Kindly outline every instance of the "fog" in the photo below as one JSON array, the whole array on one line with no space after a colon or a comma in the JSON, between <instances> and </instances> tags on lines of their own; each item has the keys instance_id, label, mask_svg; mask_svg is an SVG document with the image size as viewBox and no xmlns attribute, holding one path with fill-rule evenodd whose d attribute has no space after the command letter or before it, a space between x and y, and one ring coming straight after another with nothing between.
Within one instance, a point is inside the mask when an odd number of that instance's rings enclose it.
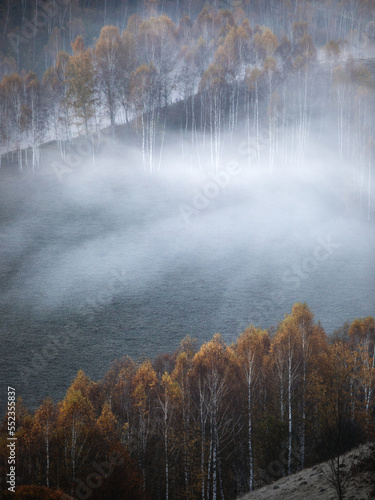
<instances>
[{"instance_id":1,"label":"fog","mask_svg":"<svg viewBox=\"0 0 375 500\"><path fill-rule=\"evenodd\" d=\"M186 335L196 337L201 344L219 331L230 344L250 322L265 328L275 327L296 301L307 302L327 333L355 318L375 314L374 232L372 223L347 210L343 196L343 175L329 139L314 134L303 165L279 165L277 158L272 174L265 165L250 172L242 153L241 139L225 137L222 167L216 175L193 166L186 148L182 156L178 135L171 137L166 147L160 171L151 175L144 172L138 152L113 144L101 148L94 165L89 157L61 179L50 172L21 177L2 172L0 188L1 238L0 260L1 277L0 300L2 359L2 380L16 388L29 406L34 408L47 394L60 399L81 367L93 379L101 378L114 359L127 355L139 360L175 350Z\"/></svg>"}]
</instances>

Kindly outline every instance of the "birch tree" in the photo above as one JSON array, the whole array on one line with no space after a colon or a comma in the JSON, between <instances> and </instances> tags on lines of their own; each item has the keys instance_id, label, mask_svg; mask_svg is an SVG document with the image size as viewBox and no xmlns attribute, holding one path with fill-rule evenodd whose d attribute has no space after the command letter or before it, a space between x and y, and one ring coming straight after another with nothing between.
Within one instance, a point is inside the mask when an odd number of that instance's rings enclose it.
<instances>
[{"instance_id":1,"label":"birch tree","mask_svg":"<svg viewBox=\"0 0 375 500\"><path fill-rule=\"evenodd\" d=\"M15 148L17 152L18 163L20 171L23 169L22 142L21 117L21 112L23 104L23 83L21 77L15 74L5 76L0 85L0 94L3 101L3 109L4 113L3 120L5 124L5 132L4 134L8 140L9 149Z\"/></svg>"},{"instance_id":2,"label":"birch tree","mask_svg":"<svg viewBox=\"0 0 375 500\"><path fill-rule=\"evenodd\" d=\"M152 173L155 167L156 131L159 117L158 96L156 83L157 81L157 72L155 66L152 64L149 65L143 64L136 69L131 78L130 89L132 105L137 117L137 123L141 123L141 132L142 134L141 143L143 163L145 169Z\"/></svg>"},{"instance_id":3,"label":"birch tree","mask_svg":"<svg viewBox=\"0 0 375 500\"><path fill-rule=\"evenodd\" d=\"M93 446L92 433L95 421L93 408L89 398L89 391L90 381L81 370L69 389L59 408L58 417L58 427L63 446L63 458L66 474L66 483L70 488L73 495L73 486L76 480L87 461Z\"/></svg>"},{"instance_id":4,"label":"birch tree","mask_svg":"<svg viewBox=\"0 0 375 500\"><path fill-rule=\"evenodd\" d=\"M225 435L228 428L229 408L224 404L229 388L229 381L228 377L232 362L232 355L221 339L220 335L216 334L210 342L205 343L194 357L193 362L193 370L199 405L199 417L201 425L201 435L202 439L201 448L202 499L209 497L213 499L223 498L222 465L222 448L225 442ZM206 425L208 422L209 440L207 457L205 451ZM229 425L234 425L232 420Z\"/></svg>"},{"instance_id":5,"label":"birch tree","mask_svg":"<svg viewBox=\"0 0 375 500\"><path fill-rule=\"evenodd\" d=\"M172 380L178 385L180 396L180 401L182 413L183 429L183 445L182 443L183 463L184 491L186 499L194 498L194 487L196 474L194 468L194 451L196 438L194 434L194 406L192 380L193 359L196 352L196 339L192 339L187 336L181 343L181 350L176 360L176 365L171 376Z\"/></svg>"},{"instance_id":6,"label":"birch tree","mask_svg":"<svg viewBox=\"0 0 375 500\"><path fill-rule=\"evenodd\" d=\"M212 63L207 69L203 75L199 86L199 90L202 94L203 111L207 116L209 127L210 149L211 167L214 171L218 171L220 167L223 146L222 139L223 126L225 117L226 97L225 74L224 68L219 64Z\"/></svg>"},{"instance_id":7,"label":"birch tree","mask_svg":"<svg viewBox=\"0 0 375 500\"><path fill-rule=\"evenodd\" d=\"M47 398L42 404L35 413L35 418L33 432L37 439L41 439L44 445L42 461L44 465L44 471L45 483L47 487L50 487L51 453L51 443L56 432L56 409L51 399Z\"/></svg>"},{"instance_id":8,"label":"birch tree","mask_svg":"<svg viewBox=\"0 0 375 500\"><path fill-rule=\"evenodd\" d=\"M97 103L94 71L90 49L84 49L83 39L80 35L75 41L73 45L74 56L69 59L66 73L67 83L67 91L66 95L67 101L77 119L77 126L83 125L86 137L89 133L89 122L94 116L96 111L95 107Z\"/></svg>"},{"instance_id":9,"label":"birch tree","mask_svg":"<svg viewBox=\"0 0 375 500\"><path fill-rule=\"evenodd\" d=\"M292 462L293 454L293 437L295 433L294 422L295 413L294 409L300 371L302 365L300 352L301 350L301 340L291 318L287 317L280 325L273 340L271 351L272 360L274 360L276 373L278 380L280 395L279 397L281 420L287 419L288 427L288 443L287 448L288 452L287 469L288 474L292 473L293 466Z\"/></svg>"},{"instance_id":10,"label":"birch tree","mask_svg":"<svg viewBox=\"0 0 375 500\"><path fill-rule=\"evenodd\" d=\"M157 385L157 378L150 361L144 361L139 367L133 379L133 388L132 397L134 406L137 414L138 420L137 426L138 440L137 447L139 468L142 472L143 480L143 491L146 491L146 468L147 454L149 441L152 435L152 429L155 417L154 412L155 401Z\"/></svg>"},{"instance_id":11,"label":"birch tree","mask_svg":"<svg viewBox=\"0 0 375 500\"><path fill-rule=\"evenodd\" d=\"M116 115L121 103L121 82L123 75L123 69L125 65L124 55L125 53L122 44L122 39L118 28L114 26L105 26L102 29L98 40L93 51L93 65L100 97L100 101L104 108L109 119L113 137L115 130Z\"/></svg>"},{"instance_id":12,"label":"birch tree","mask_svg":"<svg viewBox=\"0 0 375 500\"><path fill-rule=\"evenodd\" d=\"M249 488L251 492L254 488L254 445L253 441L254 413L255 402L260 391L260 384L264 361L270 346L270 339L268 333L251 326L239 336L234 347L236 358L242 381L246 388L247 396L248 443L249 467Z\"/></svg>"},{"instance_id":13,"label":"birch tree","mask_svg":"<svg viewBox=\"0 0 375 500\"><path fill-rule=\"evenodd\" d=\"M35 73L29 72L24 79L25 95L26 99L25 106L27 114L25 126L28 130L28 134L30 138L32 150L32 171L34 172L35 168L39 167L39 149L45 134L46 126L46 115L44 107L44 103L42 97L42 91L40 83Z\"/></svg>"}]
</instances>

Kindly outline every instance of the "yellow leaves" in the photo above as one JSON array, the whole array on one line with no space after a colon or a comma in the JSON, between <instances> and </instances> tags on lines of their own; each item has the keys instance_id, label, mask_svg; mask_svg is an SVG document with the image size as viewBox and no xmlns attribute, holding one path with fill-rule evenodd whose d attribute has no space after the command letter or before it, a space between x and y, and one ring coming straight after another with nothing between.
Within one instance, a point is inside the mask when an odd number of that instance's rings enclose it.
<instances>
[{"instance_id":1,"label":"yellow leaves","mask_svg":"<svg viewBox=\"0 0 375 500\"><path fill-rule=\"evenodd\" d=\"M291 315L296 318L298 322L303 322L306 324L311 325L314 316L310 309L309 308L306 303L295 303L292 308Z\"/></svg>"},{"instance_id":2,"label":"yellow leaves","mask_svg":"<svg viewBox=\"0 0 375 500\"><path fill-rule=\"evenodd\" d=\"M180 342L181 349L177 357L174 369L172 375L173 380L177 380L186 377L189 373L191 369L192 365L192 361L197 351L196 348L197 339L192 339L189 335Z\"/></svg>"},{"instance_id":3,"label":"yellow leaves","mask_svg":"<svg viewBox=\"0 0 375 500\"><path fill-rule=\"evenodd\" d=\"M92 384L91 380L86 375L83 370L79 370L76 377L72 383L69 389L68 388L67 396L69 395L69 391L81 391L82 394L86 397L87 397L89 393L89 389Z\"/></svg>"},{"instance_id":4,"label":"yellow leaves","mask_svg":"<svg viewBox=\"0 0 375 500\"><path fill-rule=\"evenodd\" d=\"M35 414L34 429L35 433L41 432L45 433L47 432L51 433L54 426L56 422L56 408L53 402L50 398L46 398L36 412Z\"/></svg>"},{"instance_id":5,"label":"yellow leaves","mask_svg":"<svg viewBox=\"0 0 375 500\"><path fill-rule=\"evenodd\" d=\"M201 81L199 85L199 91L217 91L224 85L225 81L225 71L223 67L219 64L214 63L209 65L209 66L203 75Z\"/></svg>"},{"instance_id":6,"label":"yellow leaves","mask_svg":"<svg viewBox=\"0 0 375 500\"><path fill-rule=\"evenodd\" d=\"M157 18L153 17L142 22L139 28L139 41L144 44L146 43L150 43L156 46L160 49L163 44L170 43L174 43L176 39L176 28L174 24L169 17L165 15L161 15L161 16Z\"/></svg>"},{"instance_id":7,"label":"yellow leaves","mask_svg":"<svg viewBox=\"0 0 375 500\"><path fill-rule=\"evenodd\" d=\"M259 328L257 328L251 325L238 337L237 341L233 347L239 359L247 359L250 354L255 352L259 355L264 356L267 352L270 346L270 338L268 332Z\"/></svg>"},{"instance_id":8,"label":"yellow leaves","mask_svg":"<svg viewBox=\"0 0 375 500\"><path fill-rule=\"evenodd\" d=\"M60 408L59 421L62 426L66 425L70 426L73 421L78 421L82 423L90 425L93 421L94 417L94 411L91 402L86 398L88 397L83 396L80 390L69 390Z\"/></svg>"},{"instance_id":9,"label":"yellow leaves","mask_svg":"<svg viewBox=\"0 0 375 500\"><path fill-rule=\"evenodd\" d=\"M78 35L73 43L72 41L72 48L75 56L81 56L84 52L85 49L84 44L83 38L80 34L79 37Z\"/></svg>"},{"instance_id":10,"label":"yellow leaves","mask_svg":"<svg viewBox=\"0 0 375 500\"><path fill-rule=\"evenodd\" d=\"M349 328L348 334L350 339L353 344L359 344L366 345L369 347L372 343L372 350L375 340L375 322L373 317L370 316L365 318L358 318L353 321Z\"/></svg>"},{"instance_id":11,"label":"yellow leaves","mask_svg":"<svg viewBox=\"0 0 375 500\"><path fill-rule=\"evenodd\" d=\"M188 359L192 359L194 355L196 352L197 338L192 338L189 336L185 336L180 343L181 349L181 353L186 353Z\"/></svg>"},{"instance_id":12,"label":"yellow leaves","mask_svg":"<svg viewBox=\"0 0 375 500\"><path fill-rule=\"evenodd\" d=\"M275 59L272 57L267 57L265 61L264 62L264 68L265 72L269 72L268 71L272 72L276 71L277 67Z\"/></svg>"},{"instance_id":13,"label":"yellow leaves","mask_svg":"<svg viewBox=\"0 0 375 500\"><path fill-rule=\"evenodd\" d=\"M126 31L134 36L139 32L139 29L142 23L142 19L138 14L134 13L130 17L128 21Z\"/></svg>"},{"instance_id":14,"label":"yellow leaves","mask_svg":"<svg viewBox=\"0 0 375 500\"><path fill-rule=\"evenodd\" d=\"M46 398L42 403L35 413L32 423L32 427L29 433L29 437L35 445L36 449L43 443L48 447L53 438L56 436L57 420L57 409L53 402L50 398Z\"/></svg>"},{"instance_id":15,"label":"yellow leaves","mask_svg":"<svg viewBox=\"0 0 375 500\"><path fill-rule=\"evenodd\" d=\"M118 436L117 427L118 429L118 422L116 418L112 412L108 403L109 402L105 402L100 416L97 421L97 427L100 433L105 439L108 442L115 442Z\"/></svg>"},{"instance_id":16,"label":"yellow leaves","mask_svg":"<svg viewBox=\"0 0 375 500\"><path fill-rule=\"evenodd\" d=\"M118 27L112 26L106 26L102 28L102 29L94 50L94 56L97 64L102 65L108 71L112 68L108 68L109 63L116 63L121 64L122 46L122 41Z\"/></svg>"},{"instance_id":17,"label":"yellow leaves","mask_svg":"<svg viewBox=\"0 0 375 500\"><path fill-rule=\"evenodd\" d=\"M231 351L227 346L219 333L214 335L212 340L203 344L201 348L193 359L193 366L195 370L211 371L216 370L222 374L226 373L233 359L233 355Z\"/></svg>"},{"instance_id":18,"label":"yellow leaves","mask_svg":"<svg viewBox=\"0 0 375 500\"><path fill-rule=\"evenodd\" d=\"M221 65L222 69L223 67L227 72L229 68L229 60L230 60L224 47L220 45L215 54L214 61L214 62L219 68Z\"/></svg>"},{"instance_id":19,"label":"yellow leaves","mask_svg":"<svg viewBox=\"0 0 375 500\"><path fill-rule=\"evenodd\" d=\"M120 38L120 34L119 29L117 26L110 25L106 25L101 29L98 41L97 43L102 42L108 42L110 43L119 42Z\"/></svg>"},{"instance_id":20,"label":"yellow leaves","mask_svg":"<svg viewBox=\"0 0 375 500\"><path fill-rule=\"evenodd\" d=\"M124 388L130 384L136 372L136 366L134 362L131 358L127 357L121 361L121 365L118 372L117 379L116 387Z\"/></svg>"},{"instance_id":21,"label":"yellow leaves","mask_svg":"<svg viewBox=\"0 0 375 500\"><path fill-rule=\"evenodd\" d=\"M69 60L66 71L66 77L68 86L66 95L68 104L73 108L77 117L83 121L87 133L87 121L94 115L95 111L94 105L96 104L94 81L94 70L91 58L91 54L89 50L84 50L82 37L78 37L73 45L74 55Z\"/></svg>"},{"instance_id":22,"label":"yellow leaves","mask_svg":"<svg viewBox=\"0 0 375 500\"><path fill-rule=\"evenodd\" d=\"M91 382L81 369L67 392L65 397L59 409L59 421L62 426L70 425L72 421L79 421L82 423L90 425L94 419L94 410L89 397Z\"/></svg>"},{"instance_id":23,"label":"yellow leaves","mask_svg":"<svg viewBox=\"0 0 375 500\"><path fill-rule=\"evenodd\" d=\"M20 92L21 92L22 84L22 80L20 76L15 73L10 75L6 75L3 79L0 84L0 87L1 91L5 93L5 95L10 96L8 97L16 95Z\"/></svg>"},{"instance_id":24,"label":"yellow leaves","mask_svg":"<svg viewBox=\"0 0 375 500\"><path fill-rule=\"evenodd\" d=\"M267 57L273 55L278 45L278 40L277 38L270 29L265 29L262 35L261 41L262 45L266 52Z\"/></svg>"},{"instance_id":25,"label":"yellow leaves","mask_svg":"<svg viewBox=\"0 0 375 500\"><path fill-rule=\"evenodd\" d=\"M250 325L238 338L236 342L232 347L234 354L234 359L242 379L244 379L246 385L254 385L255 381L259 379L261 372L267 364L271 340L267 331Z\"/></svg>"},{"instance_id":26,"label":"yellow leaves","mask_svg":"<svg viewBox=\"0 0 375 500\"><path fill-rule=\"evenodd\" d=\"M177 403L181 401L182 393L178 382L173 379L171 375L165 372L162 377L160 384L162 390L162 394L158 397L165 401L171 401Z\"/></svg>"},{"instance_id":27,"label":"yellow leaves","mask_svg":"<svg viewBox=\"0 0 375 500\"><path fill-rule=\"evenodd\" d=\"M257 68L247 68L246 73L246 82L248 89L249 90L253 90L255 86L259 81L262 75L262 71Z\"/></svg>"},{"instance_id":28,"label":"yellow leaves","mask_svg":"<svg viewBox=\"0 0 375 500\"><path fill-rule=\"evenodd\" d=\"M310 35L306 32L303 36L298 42L296 49L298 55L302 57L304 61L305 62L309 62L315 59L317 53L312 39Z\"/></svg>"},{"instance_id":29,"label":"yellow leaves","mask_svg":"<svg viewBox=\"0 0 375 500\"><path fill-rule=\"evenodd\" d=\"M277 38L270 29L263 27L261 31L256 33L254 37L254 44L257 51L265 55L265 57L269 57L273 55L275 51L278 46L278 40Z\"/></svg>"},{"instance_id":30,"label":"yellow leaves","mask_svg":"<svg viewBox=\"0 0 375 500\"><path fill-rule=\"evenodd\" d=\"M130 90L132 101L137 110L141 110L145 108L152 108L153 104L153 98L156 76L157 74L155 66L152 64L141 64L131 76Z\"/></svg>"},{"instance_id":31,"label":"yellow leaves","mask_svg":"<svg viewBox=\"0 0 375 500\"><path fill-rule=\"evenodd\" d=\"M147 403L155 391L157 386L158 381L155 370L153 368L150 359L141 364L133 380L133 397L135 401L136 406L141 410L146 411L147 407Z\"/></svg>"},{"instance_id":32,"label":"yellow leaves","mask_svg":"<svg viewBox=\"0 0 375 500\"><path fill-rule=\"evenodd\" d=\"M199 15L197 21L197 25L200 26L212 24L214 20L212 13L209 10L208 6L206 5L202 10Z\"/></svg>"}]
</instances>

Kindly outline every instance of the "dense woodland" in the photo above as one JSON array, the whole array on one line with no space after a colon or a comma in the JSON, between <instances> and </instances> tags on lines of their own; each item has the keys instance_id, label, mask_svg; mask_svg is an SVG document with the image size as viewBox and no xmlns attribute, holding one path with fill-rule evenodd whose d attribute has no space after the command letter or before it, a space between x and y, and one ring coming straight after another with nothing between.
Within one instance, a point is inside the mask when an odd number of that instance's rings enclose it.
<instances>
[{"instance_id":1,"label":"dense woodland","mask_svg":"<svg viewBox=\"0 0 375 500\"><path fill-rule=\"evenodd\" d=\"M57 140L64 162L73 137L82 134L88 136L110 126L115 136L117 125L127 123L136 129L145 169L151 172L161 168L167 127L179 132L180 151L183 162L217 170L223 166L225 148L234 137L242 139L242 159L249 169L264 168L271 172L283 165L303 165L313 127L316 141L329 136L336 151L347 204L360 206L370 220L374 151L374 65L370 55L374 49L375 1L324 1L312 0L207 2L188 0L175 2L159 1L112 1L98 2L71 0L32 1L2 1L0 51L0 152L0 156L17 162L20 168L36 169L40 162L40 145L49 140Z\"/></svg>"},{"instance_id":2,"label":"dense woodland","mask_svg":"<svg viewBox=\"0 0 375 500\"><path fill-rule=\"evenodd\" d=\"M31 414L20 399L17 403L17 484L37 484L62 490L76 498L133 498L229 499L329 457L336 457L339 470L339 456L357 443L375 438L375 323L372 317L357 319L341 328L329 339L306 304L297 303L273 332L249 326L232 345L226 345L218 333L199 348L193 339L185 338L177 352L136 363L128 357L116 361L101 381L93 382L80 370L60 403L47 399ZM6 432L1 433L1 471L5 468Z\"/></svg>"}]
</instances>

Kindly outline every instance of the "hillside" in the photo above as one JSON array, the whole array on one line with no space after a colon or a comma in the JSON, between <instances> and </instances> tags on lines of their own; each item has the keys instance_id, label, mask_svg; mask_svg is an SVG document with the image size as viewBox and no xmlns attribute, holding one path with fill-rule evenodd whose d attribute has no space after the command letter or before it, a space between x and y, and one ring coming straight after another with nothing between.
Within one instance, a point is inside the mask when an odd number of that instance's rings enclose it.
<instances>
[{"instance_id":1,"label":"hillside","mask_svg":"<svg viewBox=\"0 0 375 500\"><path fill-rule=\"evenodd\" d=\"M330 474L330 467L328 462L313 467L283 478L273 483L253 492L240 497L243 500L298 500L302 499L317 500L333 500L338 498L334 488L329 482L327 478ZM364 500L375 498L375 444L362 445L346 454L343 458L341 470L348 471L348 479L347 490L343 498L353 500Z\"/></svg>"}]
</instances>

